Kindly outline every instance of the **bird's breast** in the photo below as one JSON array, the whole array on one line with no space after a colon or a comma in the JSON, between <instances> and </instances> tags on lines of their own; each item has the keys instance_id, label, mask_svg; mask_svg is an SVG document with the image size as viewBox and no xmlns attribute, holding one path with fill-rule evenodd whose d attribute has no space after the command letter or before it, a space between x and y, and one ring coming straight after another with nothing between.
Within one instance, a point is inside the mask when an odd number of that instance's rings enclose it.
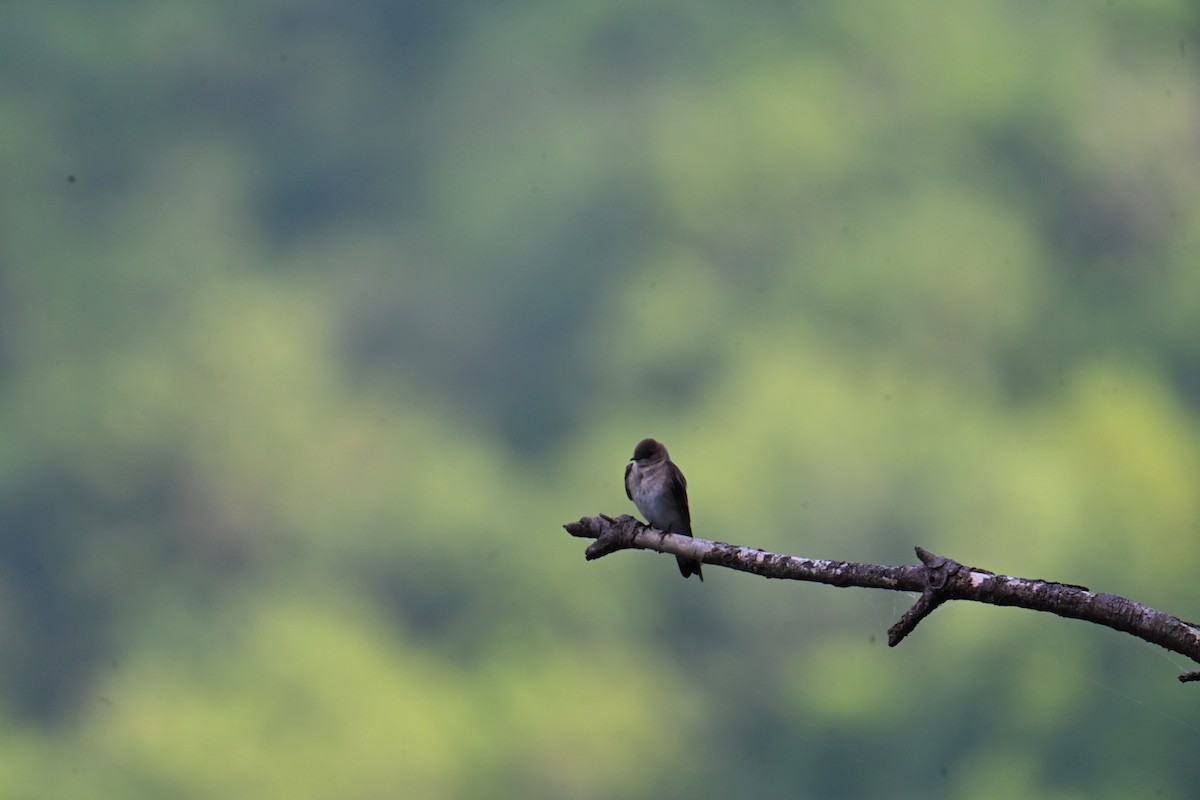
<instances>
[{"instance_id":1,"label":"bird's breast","mask_svg":"<svg viewBox=\"0 0 1200 800\"><path fill-rule=\"evenodd\" d=\"M640 480L635 481L633 493L635 505L650 524L654 527L667 532L684 530L683 521L672 497L659 482L654 481L642 475Z\"/></svg>"}]
</instances>

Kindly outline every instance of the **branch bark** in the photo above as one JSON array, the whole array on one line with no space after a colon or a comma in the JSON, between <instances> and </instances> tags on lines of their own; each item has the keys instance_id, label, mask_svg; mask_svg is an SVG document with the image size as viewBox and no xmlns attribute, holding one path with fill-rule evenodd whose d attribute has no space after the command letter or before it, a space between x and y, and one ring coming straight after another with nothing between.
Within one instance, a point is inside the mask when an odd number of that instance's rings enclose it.
<instances>
[{"instance_id":1,"label":"branch bark","mask_svg":"<svg viewBox=\"0 0 1200 800\"><path fill-rule=\"evenodd\" d=\"M626 549L650 550L698 559L705 563L755 574L768 578L808 581L843 587L858 587L922 593L920 598L888 631L888 646L898 645L928 615L946 600L965 600L1052 613L1067 618L1084 620L1128 633L1200 663L1200 626L1113 594L1092 592L1084 586L1006 576L967 566L919 547L914 548L922 564L888 566L797 557L658 531L627 515L614 518L599 514L563 526L572 536L595 539L584 552L589 561ZM1179 675L1180 682L1200 681L1200 670Z\"/></svg>"}]
</instances>

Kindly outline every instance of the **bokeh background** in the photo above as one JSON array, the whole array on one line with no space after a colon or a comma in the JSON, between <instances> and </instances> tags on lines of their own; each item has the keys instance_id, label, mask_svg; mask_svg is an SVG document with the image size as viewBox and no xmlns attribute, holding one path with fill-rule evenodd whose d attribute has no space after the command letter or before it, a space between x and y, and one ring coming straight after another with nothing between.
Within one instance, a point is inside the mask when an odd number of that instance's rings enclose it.
<instances>
[{"instance_id":1,"label":"bokeh background","mask_svg":"<svg viewBox=\"0 0 1200 800\"><path fill-rule=\"evenodd\" d=\"M1175 682L1193 663L1116 632L1040 614L968 604L943 608L895 651L883 641L911 596L773 582L712 568L704 584L680 579L670 556L625 553L591 564L560 524L588 514L632 512L620 476L638 438L661 437L688 476L697 535L806 556L911 564L915 544L994 571L1088 584L1194 620L1200 609L1200 9L1192 0L938 3L658 0L562 3L516 0L47 2L6 5L0 30L0 781L8 798L973 798L1194 798L1200 777L1200 689Z\"/></svg>"}]
</instances>

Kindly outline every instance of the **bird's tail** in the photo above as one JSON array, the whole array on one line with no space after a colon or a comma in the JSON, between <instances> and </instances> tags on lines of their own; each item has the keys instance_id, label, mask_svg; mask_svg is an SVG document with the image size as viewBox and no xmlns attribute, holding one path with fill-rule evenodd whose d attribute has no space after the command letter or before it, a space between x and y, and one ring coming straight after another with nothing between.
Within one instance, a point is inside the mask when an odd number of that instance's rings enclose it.
<instances>
[{"instance_id":1,"label":"bird's tail","mask_svg":"<svg viewBox=\"0 0 1200 800\"><path fill-rule=\"evenodd\" d=\"M681 574L685 579L694 574L703 582L703 575L701 569L701 562L699 560L686 558L681 556L677 556L677 561Z\"/></svg>"}]
</instances>

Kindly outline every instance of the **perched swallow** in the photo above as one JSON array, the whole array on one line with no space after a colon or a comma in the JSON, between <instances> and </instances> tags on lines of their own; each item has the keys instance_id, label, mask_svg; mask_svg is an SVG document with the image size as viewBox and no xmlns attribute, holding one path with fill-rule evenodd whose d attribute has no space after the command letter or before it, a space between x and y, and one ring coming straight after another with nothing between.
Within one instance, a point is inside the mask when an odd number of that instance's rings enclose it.
<instances>
[{"instance_id":1,"label":"perched swallow","mask_svg":"<svg viewBox=\"0 0 1200 800\"><path fill-rule=\"evenodd\" d=\"M632 500L651 526L662 531L691 537L692 533L685 477L676 465L671 461L666 447L655 439L647 438L638 443L625 472L625 485L628 497ZM677 556L678 566L684 579L695 573L703 582L700 560Z\"/></svg>"}]
</instances>

